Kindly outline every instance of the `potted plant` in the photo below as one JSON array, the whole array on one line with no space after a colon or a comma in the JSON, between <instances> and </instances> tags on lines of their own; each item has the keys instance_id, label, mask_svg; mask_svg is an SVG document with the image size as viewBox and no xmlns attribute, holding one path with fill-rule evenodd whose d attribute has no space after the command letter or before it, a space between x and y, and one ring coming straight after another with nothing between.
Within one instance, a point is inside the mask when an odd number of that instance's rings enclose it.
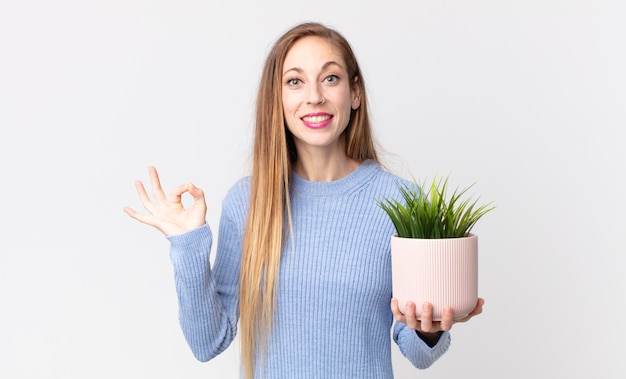
<instances>
[{"instance_id":1,"label":"potted plant","mask_svg":"<svg viewBox=\"0 0 626 379\"><path fill-rule=\"evenodd\" d=\"M397 298L401 312L405 312L404 308L407 301L412 301L417 305L416 309L418 320L421 316L421 303L426 302L433 303L433 320L440 320L443 308L447 306L453 307L454 319L460 319L468 315L475 307L478 297L478 237L470 232L479 219L494 208L490 203L479 206L471 196L463 200L461 199L474 184L461 190L457 189L448 195L448 177L441 179L435 178L429 186L421 185L414 181L414 185L403 183L398 185L402 199L386 198L378 201L379 206L387 213L395 227L397 233L391 237L392 277L393 296Z\"/></svg>"}]
</instances>

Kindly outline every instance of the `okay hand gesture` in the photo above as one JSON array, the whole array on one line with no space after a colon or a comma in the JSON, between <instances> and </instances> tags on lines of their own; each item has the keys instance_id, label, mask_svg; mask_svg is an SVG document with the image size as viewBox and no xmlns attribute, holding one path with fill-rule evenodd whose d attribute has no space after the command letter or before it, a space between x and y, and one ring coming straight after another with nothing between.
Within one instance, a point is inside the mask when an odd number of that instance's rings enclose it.
<instances>
[{"instance_id":1,"label":"okay hand gesture","mask_svg":"<svg viewBox=\"0 0 626 379\"><path fill-rule=\"evenodd\" d=\"M206 204L203 191L190 183L176 187L171 193L170 199L167 198L162 188L156 168L151 165L148 169L152 187L154 200L149 197L142 182L138 180L135 183L136 190L142 203L148 214L142 214L129 207L125 207L124 210L129 216L145 224L155 227L167 236L175 235L184 233L201 226L206 223ZM185 208L182 203L182 195L187 192L195 199L191 207Z\"/></svg>"}]
</instances>

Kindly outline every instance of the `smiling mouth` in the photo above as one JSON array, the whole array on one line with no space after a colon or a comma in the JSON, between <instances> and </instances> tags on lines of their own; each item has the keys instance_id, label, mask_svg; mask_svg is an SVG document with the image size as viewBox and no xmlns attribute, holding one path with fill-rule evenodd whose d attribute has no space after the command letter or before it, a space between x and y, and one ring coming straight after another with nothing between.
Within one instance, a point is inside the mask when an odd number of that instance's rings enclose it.
<instances>
[{"instance_id":1,"label":"smiling mouth","mask_svg":"<svg viewBox=\"0 0 626 379\"><path fill-rule=\"evenodd\" d=\"M330 119L332 116L328 115L317 115L315 116L308 116L302 117L302 120L307 123L314 124L318 124L326 121Z\"/></svg>"}]
</instances>

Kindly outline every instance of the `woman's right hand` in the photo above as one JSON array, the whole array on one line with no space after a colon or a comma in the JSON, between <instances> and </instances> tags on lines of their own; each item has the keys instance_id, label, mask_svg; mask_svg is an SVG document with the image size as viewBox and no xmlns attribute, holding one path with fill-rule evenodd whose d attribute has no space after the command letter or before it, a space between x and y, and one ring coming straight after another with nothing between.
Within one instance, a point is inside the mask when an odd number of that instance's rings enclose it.
<instances>
[{"instance_id":1,"label":"woman's right hand","mask_svg":"<svg viewBox=\"0 0 626 379\"><path fill-rule=\"evenodd\" d=\"M151 165L148 169L153 192L154 200L149 197L143 184L140 180L135 181L135 186L140 199L149 214L142 214L129 207L125 207L124 210L129 216L145 224L155 227L167 236L181 234L202 226L206 223L206 213L207 209L203 191L190 183L176 187L171 193L170 199L168 200L162 188L156 168ZM182 195L187 192L193 197L194 201L192 205L186 209L182 203Z\"/></svg>"}]
</instances>

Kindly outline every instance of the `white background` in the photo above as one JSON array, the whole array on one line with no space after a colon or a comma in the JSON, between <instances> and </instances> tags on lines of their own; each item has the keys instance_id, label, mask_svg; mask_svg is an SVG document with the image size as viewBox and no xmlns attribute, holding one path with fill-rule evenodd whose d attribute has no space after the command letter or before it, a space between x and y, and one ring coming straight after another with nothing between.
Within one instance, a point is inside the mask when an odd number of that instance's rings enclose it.
<instances>
[{"instance_id":1,"label":"white background","mask_svg":"<svg viewBox=\"0 0 626 379\"><path fill-rule=\"evenodd\" d=\"M321 21L340 30L351 42L363 68L376 134L386 151L385 162L400 175L424 178L450 173L453 184L476 183L473 192L498 206L475 227L480 239L480 295L486 299L484 313L469 323L454 326L452 349L431 368L419 373L393 348L396 378L623 378L626 372L623 346L626 279L624 133L626 122L626 5L624 1L488 0L413 1L370 3L360 1L95 1L1 1L0 6L0 244L0 378L237 378L238 342L210 363L196 363L178 327L176 299L167 242L158 231L129 219L121 210L127 205L142 209L133 188L134 179L147 179L146 166L157 165L166 188L192 181L207 192L209 223L216 229L222 197L237 178L247 174L254 99L262 62L272 43L287 28L302 21Z\"/></svg>"}]
</instances>

